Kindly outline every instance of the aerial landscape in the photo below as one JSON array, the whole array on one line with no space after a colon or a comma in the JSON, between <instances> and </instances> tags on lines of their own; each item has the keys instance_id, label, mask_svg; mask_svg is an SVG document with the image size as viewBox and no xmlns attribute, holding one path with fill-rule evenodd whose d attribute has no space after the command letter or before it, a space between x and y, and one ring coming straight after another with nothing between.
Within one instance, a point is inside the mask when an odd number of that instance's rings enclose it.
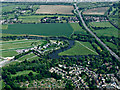
<instances>
[{"instance_id":1,"label":"aerial landscape","mask_svg":"<svg viewBox=\"0 0 120 90\"><path fill-rule=\"evenodd\" d=\"M79 89L89 89L93 90L100 89L120 90L120 57L119 44L120 39L119 35L120 27L119 23L120 19L120 2L116 0L102 0L97 1L95 0L55 0L37 0L33 1L29 0L3 0L0 3L1 12L0 15L0 56L0 90L33 89L64 89L68 90Z\"/></svg>"}]
</instances>

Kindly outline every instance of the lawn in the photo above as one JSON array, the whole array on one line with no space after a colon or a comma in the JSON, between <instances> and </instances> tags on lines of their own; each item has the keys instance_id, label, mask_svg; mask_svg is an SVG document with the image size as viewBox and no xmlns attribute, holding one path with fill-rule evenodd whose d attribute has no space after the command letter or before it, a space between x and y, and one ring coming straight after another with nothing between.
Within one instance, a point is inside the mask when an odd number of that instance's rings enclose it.
<instances>
[{"instance_id":1,"label":"lawn","mask_svg":"<svg viewBox=\"0 0 120 90\"><path fill-rule=\"evenodd\" d=\"M92 25L90 26L97 27L115 27L108 22L92 22L88 24Z\"/></svg>"},{"instance_id":2,"label":"lawn","mask_svg":"<svg viewBox=\"0 0 120 90\"><path fill-rule=\"evenodd\" d=\"M17 72L14 76L12 73L12 77L17 76L25 75L30 73L31 72L34 74L38 74L37 73L32 71L33 70L24 70L26 71L21 71Z\"/></svg>"},{"instance_id":3,"label":"lawn","mask_svg":"<svg viewBox=\"0 0 120 90\"><path fill-rule=\"evenodd\" d=\"M82 26L81 28L80 25L77 23L70 23L71 27L72 26L74 34L86 34L86 32L83 28L82 30Z\"/></svg>"},{"instance_id":4,"label":"lawn","mask_svg":"<svg viewBox=\"0 0 120 90\"><path fill-rule=\"evenodd\" d=\"M82 42L76 41L74 46L70 49L63 52L59 53L60 56L65 55L71 56L78 55L86 55L90 54L94 55L98 55L95 51L94 49L89 42Z\"/></svg>"},{"instance_id":5,"label":"lawn","mask_svg":"<svg viewBox=\"0 0 120 90\"><path fill-rule=\"evenodd\" d=\"M26 34L37 35L52 36L62 36L60 35L64 36L62 35L66 36L70 36L72 34L73 30L71 26L69 24L65 23L65 24L60 23L56 23L50 24L52 23L48 24L12 24L8 25L8 29L2 31L2 33L13 34Z\"/></svg>"}]
</instances>

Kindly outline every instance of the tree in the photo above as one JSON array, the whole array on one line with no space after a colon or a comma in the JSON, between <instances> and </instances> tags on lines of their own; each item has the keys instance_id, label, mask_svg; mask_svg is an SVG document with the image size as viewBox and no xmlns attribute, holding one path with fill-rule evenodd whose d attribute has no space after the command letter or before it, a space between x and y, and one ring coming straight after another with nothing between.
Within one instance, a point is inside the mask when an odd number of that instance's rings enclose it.
<instances>
[{"instance_id":1,"label":"tree","mask_svg":"<svg viewBox=\"0 0 120 90\"><path fill-rule=\"evenodd\" d=\"M3 88L6 90L12 90L12 89L10 85L7 85Z\"/></svg>"},{"instance_id":2,"label":"tree","mask_svg":"<svg viewBox=\"0 0 120 90\"><path fill-rule=\"evenodd\" d=\"M33 73L31 72L27 75L32 76L33 76Z\"/></svg>"},{"instance_id":3,"label":"tree","mask_svg":"<svg viewBox=\"0 0 120 90\"><path fill-rule=\"evenodd\" d=\"M65 86L66 89L69 90L73 90L75 87L72 82L70 79L69 82L68 80Z\"/></svg>"}]
</instances>

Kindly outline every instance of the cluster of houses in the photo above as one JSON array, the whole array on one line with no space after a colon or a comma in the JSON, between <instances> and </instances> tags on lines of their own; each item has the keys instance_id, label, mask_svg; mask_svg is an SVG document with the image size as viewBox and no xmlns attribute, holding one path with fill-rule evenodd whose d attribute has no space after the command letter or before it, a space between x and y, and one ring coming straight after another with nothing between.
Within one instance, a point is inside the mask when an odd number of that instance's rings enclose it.
<instances>
[{"instance_id":1,"label":"cluster of houses","mask_svg":"<svg viewBox=\"0 0 120 90\"><path fill-rule=\"evenodd\" d=\"M67 22L72 23L79 23L79 19L78 21L77 17L70 16L72 17L45 17L40 20L42 24L43 23L69 23Z\"/></svg>"},{"instance_id":2,"label":"cluster of houses","mask_svg":"<svg viewBox=\"0 0 120 90\"><path fill-rule=\"evenodd\" d=\"M62 75L62 78L68 79L72 80L72 81L77 88L81 88L79 87L81 86L85 88L89 88L88 84L85 80L88 76L91 82L92 78L94 80L97 87L100 88L107 87L111 87L115 88L120 89L118 82L119 81L115 78L114 74L106 74L108 75L101 74L97 74L93 71L89 70L87 67L85 68L81 66L75 65L67 67L64 65L58 65L58 67L53 67L49 70L52 74L54 72L60 75ZM111 80L111 82L110 83L106 83L106 79L107 79L110 78ZM83 72L85 73L86 77L84 77L84 78L80 76ZM70 71L65 71L66 68L70 69L68 70ZM62 69L63 68L65 69Z\"/></svg>"},{"instance_id":3,"label":"cluster of houses","mask_svg":"<svg viewBox=\"0 0 120 90\"><path fill-rule=\"evenodd\" d=\"M102 17L98 16L100 17L94 16L85 16L86 21L93 22L99 22L108 21L106 17L103 17L101 16Z\"/></svg>"},{"instance_id":4,"label":"cluster of houses","mask_svg":"<svg viewBox=\"0 0 120 90\"><path fill-rule=\"evenodd\" d=\"M29 88L27 87L34 88L38 88L36 87L41 88L52 88L50 87L59 88L64 88L65 87L65 83L61 80L57 80L56 82L56 79L52 78L48 78L44 79L40 80L42 81L35 80L34 79L32 83L28 81L24 82L20 82L20 87L25 87Z\"/></svg>"},{"instance_id":5,"label":"cluster of houses","mask_svg":"<svg viewBox=\"0 0 120 90\"><path fill-rule=\"evenodd\" d=\"M44 46L38 45L37 46L33 44L33 47L31 48L24 49L16 50L16 52L20 53L18 54L22 53L27 52L30 50L34 50L40 53L41 54L43 54L51 50L54 51L52 50L56 50L60 48L60 45L63 45L63 42L57 41L59 42L51 40L50 40L49 44L47 41L47 44L43 45ZM51 47L53 48L50 48ZM48 49L49 48L51 49Z\"/></svg>"}]
</instances>

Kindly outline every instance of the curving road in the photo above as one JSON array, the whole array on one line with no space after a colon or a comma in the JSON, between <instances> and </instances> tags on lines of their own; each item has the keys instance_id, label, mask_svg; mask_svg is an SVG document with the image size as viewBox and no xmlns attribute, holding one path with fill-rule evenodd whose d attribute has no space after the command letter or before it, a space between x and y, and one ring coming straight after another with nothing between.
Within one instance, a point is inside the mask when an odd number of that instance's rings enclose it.
<instances>
[{"instance_id":1,"label":"curving road","mask_svg":"<svg viewBox=\"0 0 120 90\"><path fill-rule=\"evenodd\" d=\"M76 4L74 4L76 9L75 9L79 15L80 18L84 26L89 33L96 38L96 40L100 42L110 53L110 54L116 58L116 60L117 58L120 63L120 58L108 47L95 35L87 26L84 21L81 14L82 11L79 12L78 8Z\"/></svg>"}]
</instances>

